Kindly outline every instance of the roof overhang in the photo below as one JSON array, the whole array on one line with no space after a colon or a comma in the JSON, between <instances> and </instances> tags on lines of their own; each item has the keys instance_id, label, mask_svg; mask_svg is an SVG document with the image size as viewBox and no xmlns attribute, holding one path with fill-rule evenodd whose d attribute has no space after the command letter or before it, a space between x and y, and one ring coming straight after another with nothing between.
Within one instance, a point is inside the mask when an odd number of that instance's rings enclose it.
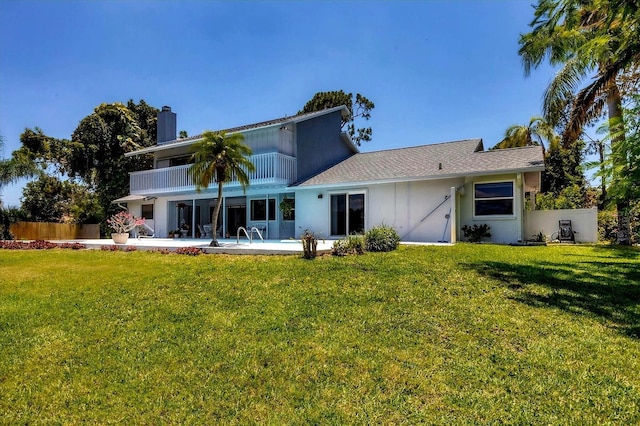
<instances>
[{"instance_id":1,"label":"roof overhang","mask_svg":"<svg viewBox=\"0 0 640 426\"><path fill-rule=\"evenodd\" d=\"M300 184L291 186L292 189L301 190L311 189L315 190L322 189L328 189L326 190L348 187L398 183L441 180L470 177L487 176L493 176L517 173L534 172L540 172L544 171L544 167L526 167L528 168L516 169L475 172L443 174L439 175L417 176L375 180L357 181L341 182L337 183L317 184L305 185L304 182Z\"/></svg>"},{"instance_id":2,"label":"roof overhang","mask_svg":"<svg viewBox=\"0 0 640 426\"><path fill-rule=\"evenodd\" d=\"M113 204L130 202L135 201L145 201L157 198L152 196L136 195L127 195L127 196L116 199L111 202Z\"/></svg>"},{"instance_id":3,"label":"roof overhang","mask_svg":"<svg viewBox=\"0 0 640 426\"><path fill-rule=\"evenodd\" d=\"M281 127L288 123L297 123L311 119L320 116L339 111L344 118L348 118L350 114L349 109L343 105L309 113L290 117L267 122L263 125L258 124L256 127L253 127L239 130L229 129L228 134L240 133L273 127ZM124 156L128 157L167 150L176 148L187 147L202 139L200 135L183 140L169 141L156 145L134 151L125 153ZM358 153L357 147L349 140L349 142Z\"/></svg>"}]
</instances>

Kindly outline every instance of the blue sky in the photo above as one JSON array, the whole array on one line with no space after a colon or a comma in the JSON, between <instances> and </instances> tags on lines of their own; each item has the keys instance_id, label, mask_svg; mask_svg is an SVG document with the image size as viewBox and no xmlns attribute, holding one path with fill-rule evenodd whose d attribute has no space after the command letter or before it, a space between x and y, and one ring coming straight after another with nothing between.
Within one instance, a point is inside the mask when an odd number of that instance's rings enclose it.
<instances>
[{"instance_id":1,"label":"blue sky","mask_svg":"<svg viewBox=\"0 0 640 426\"><path fill-rule=\"evenodd\" d=\"M362 146L362 152L479 137L490 147L500 141L508 125L527 123L532 116L540 114L542 93L552 77L552 69L544 65L526 79L517 51L519 34L527 32L534 12L530 0L458 1L345 1L214 2L194 1L0 1L0 132L5 140L4 158L19 147L19 137L25 128L39 127L50 136L68 139L79 122L101 103L143 99L152 106L170 105L178 117L178 128L194 135L208 129L216 130L294 114L318 91L337 90L363 94L376 104L369 124L373 129L373 141ZM18 205L23 183L2 188L4 205Z\"/></svg>"}]
</instances>

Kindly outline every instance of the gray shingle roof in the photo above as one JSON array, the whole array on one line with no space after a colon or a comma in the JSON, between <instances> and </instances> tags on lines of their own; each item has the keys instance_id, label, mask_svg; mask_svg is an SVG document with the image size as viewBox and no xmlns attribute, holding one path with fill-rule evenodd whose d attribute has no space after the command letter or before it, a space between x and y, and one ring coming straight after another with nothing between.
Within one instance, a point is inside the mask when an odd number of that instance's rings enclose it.
<instances>
[{"instance_id":1,"label":"gray shingle roof","mask_svg":"<svg viewBox=\"0 0 640 426\"><path fill-rule=\"evenodd\" d=\"M540 171L544 169L542 150L540 146L484 151L481 138L458 141L356 154L299 184L300 187L323 185L335 185L355 183L394 181L409 181L484 174L498 174L519 171Z\"/></svg>"},{"instance_id":2,"label":"gray shingle roof","mask_svg":"<svg viewBox=\"0 0 640 426\"><path fill-rule=\"evenodd\" d=\"M234 133L281 124L294 122L297 123L310 119L337 111L341 111L343 117L349 114L349 109L345 106L338 106L319 111L283 117L279 118L221 130L227 133ZM203 138L202 134L198 134L187 138L171 140L145 148L131 152L125 153L125 157L129 157L141 154L156 152L168 149L190 146L194 142ZM353 149L357 152L357 148L353 144Z\"/></svg>"},{"instance_id":3,"label":"gray shingle roof","mask_svg":"<svg viewBox=\"0 0 640 426\"><path fill-rule=\"evenodd\" d=\"M343 116L344 115L348 114L348 109L344 106L338 106L319 111L294 115L292 116L286 116L278 118L260 122L219 130L228 133L234 133L280 124L292 122L300 122L317 116L322 115L336 111L342 111ZM176 142L190 141L202 139L202 134L166 142L163 142L163 144L175 143Z\"/></svg>"}]
</instances>

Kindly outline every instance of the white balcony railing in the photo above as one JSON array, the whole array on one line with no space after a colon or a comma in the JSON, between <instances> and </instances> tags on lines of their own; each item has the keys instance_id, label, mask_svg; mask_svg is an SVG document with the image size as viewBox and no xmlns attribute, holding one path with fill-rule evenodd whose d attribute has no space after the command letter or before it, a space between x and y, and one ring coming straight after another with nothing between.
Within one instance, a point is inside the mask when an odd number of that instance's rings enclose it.
<instances>
[{"instance_id":1,"label":"white balcony railing","mask_svg":"<svg viewBox=\"0 0 640 426\"><path fill-rule=\"evenodd\" d=\"M171 167L130 173L130 194L147 195L195 190L195 186L188 173L189 165ZM250 159L255 167L255 171L249 173L250 185L270 184L275 185L288 185L296 181L297 171L297 165L296 158L277 153L271 153L251 156ZM235 180L225 184L225 187L239 187L240 183Z\"/></svg>"}]
</instances>

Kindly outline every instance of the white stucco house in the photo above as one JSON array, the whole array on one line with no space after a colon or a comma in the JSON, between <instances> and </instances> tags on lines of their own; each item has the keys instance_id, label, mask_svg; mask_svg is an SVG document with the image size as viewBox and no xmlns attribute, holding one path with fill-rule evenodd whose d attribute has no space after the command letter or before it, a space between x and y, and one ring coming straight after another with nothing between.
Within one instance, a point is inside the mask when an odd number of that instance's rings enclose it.
<instances>
[{"instance_id":1,"label":"white stucco house","mask_svg":"<svg viewBox=\"0 0 640 426\"><path fill-rule=\"evenodd\" d=\"M336 107L317 112L287 117L226 129L228 133L240 132L253 150L252 160L257 169L250 176L250 185L245 194L236 181L224 185L220 235L235 237L239 227L257 227L270 239L297 238L307 229L325 238L338 238L353 233L360 233L382 223L393 226L404 241L429 242L461 240L461 226L487 223L491 228L491 242L516 243L526 240L524 222L526 198L538 191L544 166L542 150L539 146L485 151L482 139L473 139L362 153L341 130L341 117L349 113L346 107ZM188 236L198 237L203 226L209 223L217 192L216 184L198 194L187 173L191 147L200 137L176 139L176 115L164 106L158 117L158 145L126 154L130 156L151 153L155 156L152 170L130 173L130 195L114 201L126 206L133 214L145 217L159 238L185 223L189 229ZM284 204L291 208L284 211L279 207Z\"/></svg>"}]
</instances>

